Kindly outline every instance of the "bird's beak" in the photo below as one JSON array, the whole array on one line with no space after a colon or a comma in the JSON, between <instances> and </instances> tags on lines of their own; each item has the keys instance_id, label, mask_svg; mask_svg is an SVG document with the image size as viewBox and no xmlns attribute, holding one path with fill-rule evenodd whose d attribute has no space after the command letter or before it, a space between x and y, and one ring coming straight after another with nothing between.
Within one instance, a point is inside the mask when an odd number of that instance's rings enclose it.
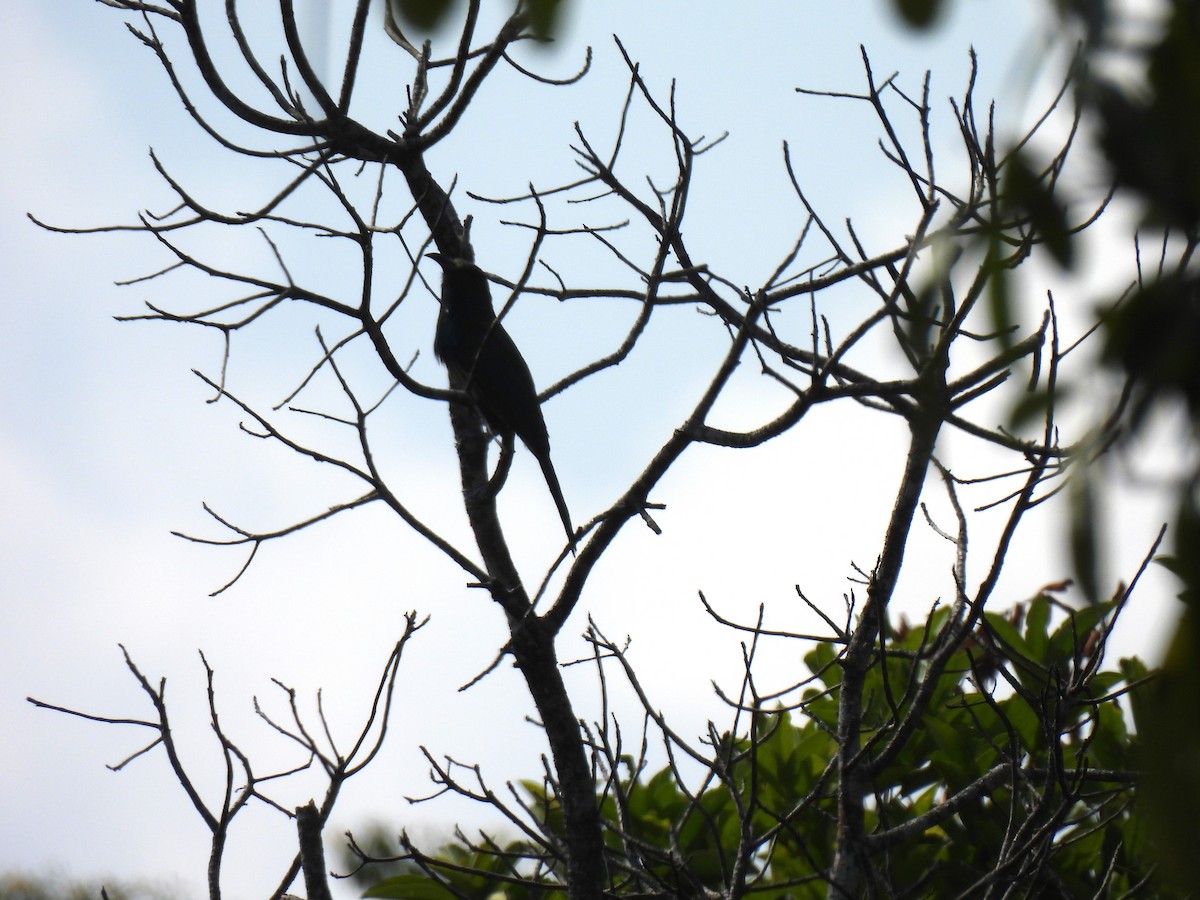
<instances>
[{"instance_id":1,"label":"bird's beak","mask_svg":"<svg viewBox=\"0 0 1200 900\"><path fill-rule=\"evenodd\" d=\"M438 263L443 268L445 268L447 261L447 257L439 252L434 251L425 254L427 258L431 259Z\"/></svg>"}]
</instances>

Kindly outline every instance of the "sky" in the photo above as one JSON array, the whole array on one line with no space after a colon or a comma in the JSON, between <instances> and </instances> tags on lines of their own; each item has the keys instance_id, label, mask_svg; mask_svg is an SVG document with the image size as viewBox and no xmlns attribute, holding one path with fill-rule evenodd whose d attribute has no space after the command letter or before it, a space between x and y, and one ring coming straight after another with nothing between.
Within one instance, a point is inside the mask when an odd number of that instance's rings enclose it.
<instances>
[{"instance_id":1,"label":"sky","mask_svg":"<svg viewBox=\"0 0 1200 900\"><path fill-rule=\"evenodd\" d=\"M431 617L402 660L393 734L374 766L349 784L328 835L375 820L437 835L455 821L488 824L487 815L451 799L412 807L405 799L431 792L421 748L481 765L494 782L538 776L541 746L518 675L504 666L467 692L456 690L489 666L503 639L503 619L454 566L381 511L370 507L265 547L238 585L212 598L245 561L241 551L187 543L170 532L225 537L202 503L248 528L277 528L357 494L349 480L238 430L245 416L213 396L191 370L215 377L222 361L219 336L172 324L116 321L153 302L191 310L231 296L228 287L185 277L117 286L165 266L163 248L138 235L64 236L37 229L25 215L72 227L126 222L173 205L147 150L208 203L239 210L271 195L280 174L228 158L185 116L154 59L101 3L10 0L0 40L0 113L9 130L0 190L0 289L7 305L0 357L0 668L1 818L15 829L0 846L0 870L162 881L183 897L201 897L208 836L157 752L116 773L107 770L145 745L141 729L104 726L32 708L27 696L105 716L143 718L150 712L117 647L121 643L153 684L163 677L186 757L207 797L220 788L220 771L206 719L201 649L214 669L222 720L267 771L297 764L297 753L253 716L253 697L279 715L285 700L272 678L294 687L309 715L319 688L335 734L349 742L408 609ZM849 215L873 247L893 247L914 221L911 197L874 145L878 134L863 104L797 95L795 87L860 92L865 46L878 77L895 73L912 92L932 68L934 100L962 93L971 45L981 57L979 96L996 98L1000 126L1015 129L1047 89L1038 65L1053 56L1039 2L961 2L932 36L909 33L880 0L854 4L770 1L741 16L727 2L614 2L578 6L554 50L526 53L522 61L559 78L576 70L591 44L594 70L576 89L539 88L507 72L486 88L454 137L429 154L436 178L456 177L483 266L513 277L521 269L529 234L502 222L530 212L471 200L465 195L508 196L576 178L574 123L602 147L612 140L628 80L614 32L660 98L675 84L680 119L693 134L730 135L700 161L687 238L698 256L739 284L760 285L795 240L801 212L782 165L785 140L810 198L834 223ZM647 690L693 736L722 711L710 683L735 684L741 651L701 610L698 591L731 617L751 618L761 602L777 627L808 627L795 588L839 611L853 563L870 568L898 474L897 424L822 410L803 431L741 456L717 449L689 451L656 492L662 537L633 522L619 539L563 635L562 659L583 658L587 614L615 639L628 635ZM556 465L575 518L584 521L613 501L702 390L720 350L693 312L677 311L649 332L642 358L546 403ZM413 508L469 548L456 486L451 434L440 404L403 397L382 413L388 462ZM627 324L630 310L580 305L547 313L520 306L509 323L542 387L590 360ZM234 343L229 383L265 407L280 402L315 358L314 317L290 309ZM257 897L273 886L293 850L291 823L258 808L232 834L226 897ZM521 453L501 504L523 572L544 570L558 523L535 468ZM1047 507L1017 543L997 601L1002 608L1069 574L1058 511ZM1114 485L1107 507L1122 525L1106 555L1110 580L1132 575L1166 513L1152 489ZM1172 617L1171 583L1155 572L1148 577L1116 646L1155 657ZM915 617L949 591L949 549L930 531L916 539L901 600ZM385 128L404 97L403 61L376 33L360 115ZM1072 328L1084 327L1089 294L1128 254L1117 244L1094 252L1084 284L1047 270L1032 297L1054 288ZM633 114L623 165L655 178L670 173L670 148L653 116ZM574 281L609 277L619 266L581 238L551 242L547 258ZM262 265L269 252L259 235L247 230L202 234L195 246L233 265ZM763 420L780 399L748 374L717 415L727 428ZM336 285L348 275L343 250L312 240L291 256L297 275ZM416 377L443 384L429 349L435 304L403 313ZM763 673L782 682L796 673L794 645L766 653ZM568 671L584 715L596 709L595 683L585 666ZM988 465L968 443L947 445L948 458L966 469ZM299 779L279 797L293 807L321 788L318 779ZM316 16L308 34L334 58L342 27L324 34ZM287 420L308 438L344 440L301 415ZM954 140L946 103L939 104L938 141ZM985 547L998 519L980 515L975 539ZM304 396L307 403L337 403L328 383ZM354 360L354 372L370 384L370 361ZM593 225L616 214L600 204Z\"/></svg>"}]
</instances>

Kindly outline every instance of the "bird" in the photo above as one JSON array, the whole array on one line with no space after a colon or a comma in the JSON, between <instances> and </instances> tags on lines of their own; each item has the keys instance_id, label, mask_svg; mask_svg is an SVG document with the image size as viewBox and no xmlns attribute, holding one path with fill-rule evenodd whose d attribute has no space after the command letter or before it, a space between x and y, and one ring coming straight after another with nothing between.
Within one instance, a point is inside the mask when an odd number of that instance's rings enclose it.
<instances>
[{"instance_id":1,"label":"bird","mask_svg":"<svg viewBox=\"0 0 1200 900\"><path fill-rule=\"evenodd\" d=\"M467 259L431 251L427 256L439 264L443 272L441 303L434 339L434 355L458 378L491 431L507 442L518 436L538 462L560 516L573 552L577 538L557 475L550 457L549 437L531 372L515 343L495 316L488 281L481 269Z\"/></svg>"}]
</instances>

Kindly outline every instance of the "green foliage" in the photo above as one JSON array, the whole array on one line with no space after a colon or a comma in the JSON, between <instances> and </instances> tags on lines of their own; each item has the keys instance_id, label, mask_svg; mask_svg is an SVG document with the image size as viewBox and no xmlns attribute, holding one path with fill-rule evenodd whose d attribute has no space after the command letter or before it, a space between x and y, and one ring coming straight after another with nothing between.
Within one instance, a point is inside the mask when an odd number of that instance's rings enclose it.
<instances>
[{"instance_id":1,"label":"green foliage","mask_svg":"<svg viewBox=\"0 0 1200 900\"><path fill-rule=\"evenodd\" d=\"M566 891L552 889L556 883L541 878L520 863L533 854L531 845L521 842L512 842L488 851L472 850L457 844L450 844L441 849L435 875L413 862L403 864L401 873L390 876L369 886L362 896L395 900L447 900L458 897L477 897L483 900L495 897L519 900L566 897Z\"/></svg>"},{"instance_id":2,"label":"green foliage","mask_svg":"<svg viewBox=\"0 0 1200 900\"><path fill-rule=\"evenodd\" d=\"M1195 273L1195 251L1200 245L1200 15L1194 0L1170 0L1164 11L1163 27L1151 40L1130 42L1117 20L1120 11L1103 4L1086 17L1083 3L1070 4L1067 15L1087 22L1085 57L1095 56L1098 65L1085 70L1079 95L1099 124L1099 146L1109 161L1116 184L1140 201L1144 223L1165 235L1155 271L1139 271L1135 287L1114 304L1104 322L1105 356L1111 367L1124 373L1131 387L1130 420L1134 432L1143 426L1153 408L1182 401L1195 435L1200 419L1200 282ZM1145 736L1146 810L1166 853L1164 861L1183 885L1200 889L1200 863L1189 835L1200 794L1195 762L1200 753L1200 732L1195 713L1200 706L1200 629L1194 600L1200 581L1200 494L1200 467L1193 463L1181 483L1174 527L1174 553L1167 564L1181 579L1188 609L1174 637L1163 676L1142 710L1138 728ZM1105 78L1103 60L1115 49L1125 54L1127 64L1145 78L1133 83Z\"/></svg>"},{"instance_id":3,"label":"green foliage","mask_svg":"<svg viewBox=\"0 0 1200 900\"><path fill-rule=\"evenodd\" d=\"M1101 536L1096 532L1099 518L1097 514L1098 498L1097 472L1085 463L1073 467L1070 475L1069 542L1073 567L1082 590L1089 600L1095 601L1098 595L1099 565L1100 556L1098 546Z\"/></svg>"},{"instance_id":4,"label":"green foliage","mask_svg":"<svg viewBox=\"0 0 1200 900\"><path fill-rule=\"evenodd\" d=\"M1169 0L1158 10L1099 0L1057 0L1052 4L1067 26L1080 26L1084 38L1076 73L1076 96L1121 196L1138 201L1144 226L1163 240L1153 269L1139 267L1135 281L1102 298L1104 357L1110 368L1127 379L1129 434L1139 433L1154 409L1181 401L1190 418L1193 438L1200 425L1200 291L1194 263L1200 244L1200 7L1192 0ZM1193 605L1174 637L1169 665L1152 703L1142 710L1140 731L1160 739L1147 742L1146 764L1152 798L1148 809L1169 852L1168 864L1190 888L1200 887L1200 863L1189 841L1179 842L1179 835L1191 835L1195 808L1200 805L1200 783L1189 775L1200 752L1200 729L1195 724L1200 694L1200 615ZM1018 154L1006 160L1001 198L1010 218L1025 222L1063 267L1075 265L1070 226L1052 180L1038 176L1026 158ZM1072 476L1070 540L1076 574L1089 600L1096 601L1101 520L1096 511L1097 474L1084 464ZM1200 581L1200 467L1194 464L1180 481L1174 529L1175 551L1168 564L1183 581L1185 595L1195 597ZM1004 336L1012 325L1011 292L1003 267L997 266L988 288L994 326ZM1056 400L1049 391L1027 394L1011 418L1014 427L1029 423ZM898 11L913 25L929 25L939 4L893 0ZM1108 741L1111 713L1097 713L1106 723L1091 748L1120 746L1120 740ZM979 241L991 259L999 259L997 234L985 233ZM1161 30L1146 27L1161 12Z\"/></svg>"},{"instance_id":5,"label":"green foliage","mask_svg":"<svg viewBox=\"0 0 1200 900\"><path fill-rule=\"evenodd\" d=\"M1196 712L1200 707L1200 607L1196 602L1197 581L1193 580L1196 557L1186 561L1170 556L1159 561L1181 577L1186 608L1170 644L1162 670L1147 691L1140 693L1133 709L1136 726L1143 736L1140 760L1147 774L1141 798L1147 817L1149 830L1162 849L1163 864L1176 883L1194 890L1200 888L1200 857L1195 853L1194 828L1196 804L1200 796L1200 725ZM1127 678L1147 677L1145 672L1131 667L1125 672Z\"/></svg>"},{"instance_id":6,"label":"green foliage","mask_svg":"<svg viewBox=\"0 0 1200 900\"><path fill-rule=\"evenodd\" d=\"M1053 586L1006 614L990 613L956 647L940 648L955 625L950 608L937 608L921 628L888 628L863 688L863 758L869 781L866 829L877 847L875 863L890 889L899 892L936 884L938 896L971 895L1003 864L1006 878L1026 897L1055 886L1059 896L1119 896L1157 877L1142 821L1132 801L1138 742L1121 702L1128 696L1136 718L1145 708L1147 669L1138 659L1122 659L1116 669L1100 666L1106 628L1119 608L1114 600L1071 611L1052 596ZM673 765L648 773L628 758L615 767L626 774L598 788L616 894L657 891L670 896L702 896L708 891L800 900L826 896L837 836L839 694L844 688L837 644L817 642L803 660L815 675L797 708L758 711L740 735L723 734L712 742L709 767L695 784L684 783ZM561 869L547 851L563 833L555 794L540 782L524 782L525 807L548 835L545 844L446 845L417 867L374 885L366 896L416 899L458 897L562 897ZM1153 896L1177 896L1158 884Z\"/></svg>"},{"instance_id":7,"label":"green foliage","mask_svg":"<svg viewBox=\"0 0 1200 900\"><path fill-rule=\"evenodd\" d=\"M1145 66L1145 83L1132 91L1100 77L1084 83L1090 101L1097 111L1101 126L1100 142L1119 182L1145 199L1147 219L1162 224L1191 230L1200 220L1200 105L1200 21L1193 0L1172 0L1158 42L1130 48ZM1115 32L1120 23L1112 22L1110 40L1120 41Z\"/></svg>"},{"instance_id":8,"label":"green foliage","mask_svg":"<svg viewBox=\"0 0 1200 900\"><path fill-rule=\"evenodd\" d=\"M1194 276L1183 272L1168 272L1140 286L1114 306L1105 319L1105 357L1108 362L1123 369L1129 376L1135 389L1131 407L1134 426L1140 425L1149 411L1164 400L1183 399L1194 419L1200 418L1200 355L1196 351L1200 327L1200 284Z\"/></svg>"},{"instance_id":9,"label":"green foliage","mask_svg":"<svg viewBox=\"0 0 1200 900\"><path fill-rule=\"evenodd\" d=\"M177 894L161 886L129 882L116 883L112 880L72 881L44 874L32 875L11 872L0 875L0 900L92 900L101 896L101 888L110 900L169 900Z\"/></svg>"},{"instance_id":10,"label":"green foliage","mask_svg":"<svg viewBox=\"0 0 1200 900\"><path fill-rule=\"evenodd\" d=\"M985 253L983 268L987 304L994 332L1007 349L1012 347L1020 310L1015 306L1013 272L1028 256L1034 245L1043 246L1059 266L1070 267L1075 260L1075 244L1064 201L1059 193L1056 167L1036 168L1026 148L1005 157L1000 167L1002 176L996 189L994 217L987 220L978 238L978 249ZM1024 394L1019 400L1027 406L1013 414L1013 419L1029 418L1031 412L1043 413L1050 394Z\"/></svg>"}]
</instances>

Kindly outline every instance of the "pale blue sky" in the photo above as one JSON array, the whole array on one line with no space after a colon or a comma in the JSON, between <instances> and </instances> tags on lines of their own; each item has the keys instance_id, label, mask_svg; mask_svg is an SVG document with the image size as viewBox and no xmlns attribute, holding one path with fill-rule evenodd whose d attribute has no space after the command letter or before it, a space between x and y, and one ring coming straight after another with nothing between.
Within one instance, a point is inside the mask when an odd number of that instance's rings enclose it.
<instances>
[{"instance_id":1,"label":"pale blue sky","mask_svg":"<svg viewBox=\"0 0 1200 900\"><path fill-rule=\"evenodd\" d=\"M349 733L408 608L434 615L403 665L397 723L387 753L348 789L330 836L371 816L436 826L473 814L452 803L412 808L401 799L428 789L418 745L485 765L494 782L538 775L538 734L520 719L528 705L519 678L505 667L466 695L454 690L486 666L503 637L499 612L463 586L463 575L376 509L344 518L264 550L241 585L214 600L205 596L236 572L241 556L172 539L171 529L217 535L200 508L203 500L252 527L272 528L355 494L358 487L239 434L230 404L212 405L190 368L216 374L221 349L216 337L172 325L113 322L145 301L203 305L214 287L189 280L116 289L112 284L163 265L151 242L129 237L60 237L30 226L26 210L55 223L88 225L131 220L138 210L170 205L146 153L149 146L206 201L244 204L272 190L261 169L232 163L183 115L152 56L126 33L118 13L86 0L10 0L0 42L0 113L9 128L0 193L0 290L7 306L0 358L0 479L4 500L0 528L0 719L9 738L0 751L0 819L19 824L0 848L0 869L176 878L188 896L201 896L207 835L157 755L114 775L103 768L139 748L142 735L32 710L26 695L109 715L147 715L146 703L123 668L116 644L123 641L151 680L166 675L193 764L216 776L204 730L202 648L216 669L225 723L272 768L297 761L253 720L250 695L273 701L272 675L310 696L321 686L336 724ZM607 145L627 82L610 34L617 32L660 96L676 78L681 119L693 134L731 134L701 165L688 237L698 255L737 283L760 284L794 239L801 213L782 168L781 141L788 140L810 197L837 223L848 214L867 238L890 247L915 220L906 186L881 158L867 108L796 95L795 86L857 92L863 83L859 44L865 44L881 78L897 70L911 91L932 67L940 138L954 139L945 97L962 93L970 44L980 52L980 97L998 97L998 122L1012 126L1028 116L1029 74L1047 47L1040 3L963 0L933 37L909 34L882 3L764 2L742 16L728 2L582 3L559 49L531 60L558 75L574 70L587 43L596 47L594 74L572 91L529 86L511 77L486 91L456 137L430 154L430 169L475 194L504 195L574 177L572 122ZM837 605L852 561L870 566L894 481L896 424L823 413L803 433L736 460L720 450L689 453L660 489L664 537L630 526L582 604L613 635L630 634L648 686L690 735L717 713L708 682L737 674L737 643L708 624L695 599L699 589L732 614L747 615L763 601L794 623L795 583ZM703 385L713 348L700 341L679 364L624 369L546 405L557 467L575 518L586 519L610 502ZM406 399L395 414L402 483L413 505L450 533L464 537L449 430L439 405ZM235 345L231 379L264 403L278 401L313 355L312 318L289 314ZM549 339L522 310L510 321L541 386L569 371L613 328L611 310L575 310ZM292 825L261 812L231 837L228 897L261 896L292 853ZM558 527L535 470L519 455L506 514L521 525L516 552L531 571L546 562L545 536ZM1015 600L1068 573L1052 512L1017 546L1004 597ZM513 276L520 268L526 235L498 224L516 211L466 201L484 267ZM947 549L931 536L913 550L932 583L909 585L907 598L917 610L949 592ZM1147 546L1161 511L1133 505L1111 571L1127 575ZM403 95L402 60L386 58L361 114L386 122ZM639 114L629 143L629 165L666 173L663 134ZM612 268L580 239L551 247L550 259L577 278ZM205 247L236 260L260 260L263 245L248 231L214 235ZM650 335L648 347L668 348L692 326L680 315ZM748 391L722 412L733 420L759 413L771 399ZM581 613L565 634L561 658L584 654ZM432 326L433 302L412 315L410 350ZM1152 648L1162 627L1136 624L1128 647ZM317 254L297 264L336 281L338 265ZM442 384L425 342L416 375ZM583 668L573 672L585 714L594 696ZM771 478L778 470L816 474L783 487ZM781 679L795 659L787 656L765 663ZM289 806L305 801L313 785L283 793ZM1158 578L1146 593L1164 598L1171 588Z\"/></svg>"}]
</instances>

